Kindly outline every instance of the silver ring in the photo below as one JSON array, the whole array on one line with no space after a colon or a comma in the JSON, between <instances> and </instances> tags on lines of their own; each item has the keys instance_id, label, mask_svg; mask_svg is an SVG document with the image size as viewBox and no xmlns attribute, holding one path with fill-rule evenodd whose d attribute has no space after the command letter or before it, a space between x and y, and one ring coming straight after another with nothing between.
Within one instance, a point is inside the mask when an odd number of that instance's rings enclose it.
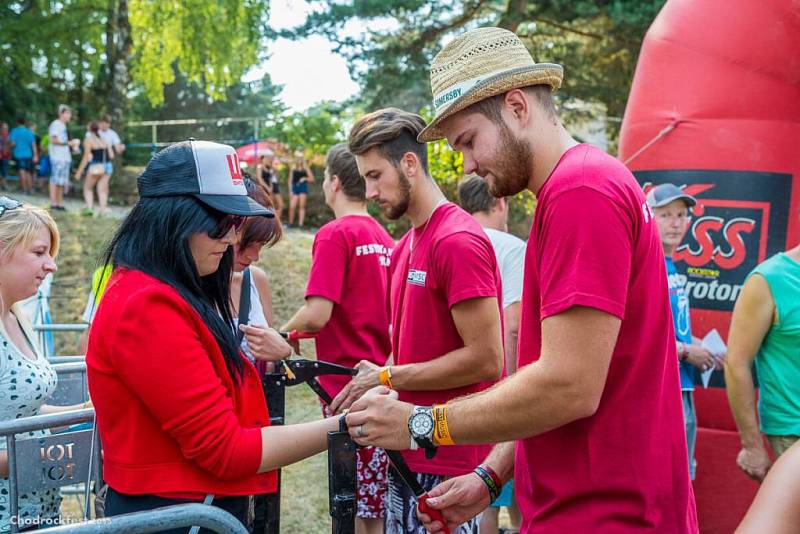
<instances>
[{"instance_id":1,"label":"silver ring","mask_svg":"<svg viewBox=\"0 0 800 534\"><path fill-rule=\"evenodd\" d=\"M363 437L364 435L363 429L363 425L358 425L356 429L357 436L359 437Z\"/></svg>"}]
</instances>

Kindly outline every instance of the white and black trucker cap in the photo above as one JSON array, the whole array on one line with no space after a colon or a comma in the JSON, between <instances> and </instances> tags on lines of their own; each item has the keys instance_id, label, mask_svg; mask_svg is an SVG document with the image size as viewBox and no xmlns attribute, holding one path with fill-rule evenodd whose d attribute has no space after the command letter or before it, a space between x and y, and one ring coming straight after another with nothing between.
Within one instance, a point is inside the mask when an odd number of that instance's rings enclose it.
<instances>
[{"instance_id":1,"label":"white and black trucker cap","mask_svg":"<svg viewBox=\"0 0 800 534\"><path fill-rule=\"evenodd\" d=\"M144 171L138 178L138 188L140 197L159 197L191 195L210 207L225 214L274 217L274 213L248 196L237 154L231 146L207 141L190 140L171 145L157 153L150 161Z\"/></svg>"}]
</instances>

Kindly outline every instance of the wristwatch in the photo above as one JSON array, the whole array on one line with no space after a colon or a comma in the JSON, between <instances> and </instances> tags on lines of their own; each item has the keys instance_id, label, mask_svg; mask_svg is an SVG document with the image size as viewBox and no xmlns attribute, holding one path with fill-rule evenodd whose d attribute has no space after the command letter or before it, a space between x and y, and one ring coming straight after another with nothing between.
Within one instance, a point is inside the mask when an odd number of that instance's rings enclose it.
<instances>
[{"instance_id":1,"label":"wristwatch","mask_svg":"<svg viewBox=\"0 0 800 534\"><path fill-rule=\"evenodd\" d=\"M411 437L418 445L426 450L426 456L431 458L435 452L436 446L433 440L434 424L434 419L431 406L415 406L408 421L408 427Z\"/></svg>"}]
</instances>

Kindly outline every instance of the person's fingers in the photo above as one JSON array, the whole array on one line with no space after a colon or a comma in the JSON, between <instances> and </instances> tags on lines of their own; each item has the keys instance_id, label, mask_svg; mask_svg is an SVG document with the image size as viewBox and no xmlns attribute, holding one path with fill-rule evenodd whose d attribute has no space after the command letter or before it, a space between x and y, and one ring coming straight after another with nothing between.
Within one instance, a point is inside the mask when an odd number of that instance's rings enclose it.
<instances>
[{"instance_id":1,"label":"person's fingers","mask_svg":"<svg viewBox=\"0 0 800 534\"><path fill-rule=\"evenodd\" d=\"M343 401L346 397L350 387L349 382L336 396L331 403L329 407L334 414L338 413Z\"/></svg>"}]
</instances>

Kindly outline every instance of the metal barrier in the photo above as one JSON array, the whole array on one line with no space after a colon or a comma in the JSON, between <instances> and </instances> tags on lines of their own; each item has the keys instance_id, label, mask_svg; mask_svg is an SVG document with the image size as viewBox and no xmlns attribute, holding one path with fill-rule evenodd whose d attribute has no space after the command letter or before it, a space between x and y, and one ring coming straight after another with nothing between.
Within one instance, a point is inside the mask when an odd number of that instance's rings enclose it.
<instances>
[{"instance_id":1,"label":"metal barrier","mask_svg":"<svg viewBox=\"0 0 800 534\"><path fill-rule=\"evenodd\" d=\"M68 324L59 324L46 322L49 318L49 311L47 317L40 317L37 314L37 322L34 322L33 328L38 333L39 339L39 343L47 357L50 358L55 355L55 343L53 337L53 333L58 332L82 332L87 329L89 325L84 323Z\"/></svg>"},{"instance_id":2,"label":"metal barrier","mask_svg":"<svg viewBox=\"0 0 800 534\"><path fill-rule=\"evenodd\" d=\"M86 355L66 355L64 356L55 356L48 358L48 362L53 365L57 364L70 363L81 363L86 361Z\"/></svg>"},{"instance_id":3,"label":"metal barrier","mask_svg":"<svg viewBox=\"0 0 800 534\"><path fill-rule=\"evenodd\" d=\"M16 436L28 432L85 423L94 421L94 409L81 410L22 418L0 422L0 436L6 436L8 454L10 515L13 519L19 515L19 495L34 490L43 490L82 483L86 484L87 493L91 479L100 480L101 464L99 439L93 429L79 430L41 436ZM19 532L18 521L11 521L11 533ZM89 517L89 501L87 497L85 515Z\"/></svg>"},{"instance_id":4,"label":"metal barrier","mask_svg":"<svg viewBox=\"0 0 800 534\"><path fill-rule=\"evenodd\" d=\"M220 534L247 534L247 529L231 514L217 507L196 503L191 503L166 507L144 512L140 512L93 520L80 523L39 530L38 532L50 534L64 533L79 534L146 534L171 529L195 526L199 526Z\"/></svg>"},{"instance_id":5,"label":"metal barrier","mask_svg":"<svg viewBox=\"0 0 800 534\"><path fill-rule=\"evenodd\" d=\"M50 404L58 406L68 406L83 403L89 399L85 360L81 361L66 363L59 363L52 365L58 376L58 384L55 391L49 399Z\"/></svg>"}]
</instances>

